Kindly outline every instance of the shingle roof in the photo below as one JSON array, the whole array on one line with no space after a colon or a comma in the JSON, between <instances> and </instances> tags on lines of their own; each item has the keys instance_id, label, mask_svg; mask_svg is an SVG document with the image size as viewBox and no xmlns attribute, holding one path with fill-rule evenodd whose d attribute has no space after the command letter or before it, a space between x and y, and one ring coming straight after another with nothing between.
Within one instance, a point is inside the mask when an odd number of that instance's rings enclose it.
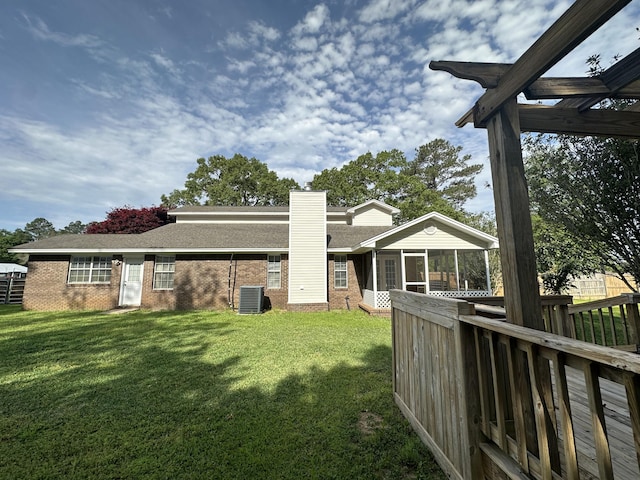
<instances>
[{"instance_id":1,"label":"shingle roof","mask_svg":"<svg viewBox=\"0 0 640 480\"><path fill-rule=\"evenodd\" d=\"M181 213L196 213L237 212L265 213L272 212L289 212L289 206L205 206L199 205L197 206L184 206L173 209L169 211L170 214ZM346 212L348 208L346 207L339 207L327 206L327 212Z\"/></svg>"},{"instance_id":2,"label":"shingle roof","mask_svg":"<svg viewBox=\"0 0 640 480\"><path fill-rule=\"evenodd\" d=\"M60 250L69 251L78 250L125 251L129 250L142 251L166 250L187 251L223 251L242 250L263 251L287 249L289 244L289 229L287 224L240 224L174 223L140 234L98 234L60 235L13 247L17 251L22 251L34 253L55 253ZM394 227L376 227L327 224L328 248L332 249L343 248L347 250L363 241L389 230Z\"/></svg>"}]
</instances>

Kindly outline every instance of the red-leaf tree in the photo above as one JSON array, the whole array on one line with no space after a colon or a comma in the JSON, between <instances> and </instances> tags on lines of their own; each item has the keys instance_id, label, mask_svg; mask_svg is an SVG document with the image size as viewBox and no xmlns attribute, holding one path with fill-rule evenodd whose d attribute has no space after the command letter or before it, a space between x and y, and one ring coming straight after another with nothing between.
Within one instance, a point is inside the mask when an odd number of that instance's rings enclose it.
<instances>
[{"instance_id":1,"label":"red-leaf tree","mask_svg":"<svg viewBox=\"0 0 640 480\"><path fill-rule=\"evenodd\" d=\"M137 209L126 205L122 207L115 208L108 212L106 220L89 224L86 229L86 234L123 233L143 233L171 222L170 221L167 214L168 209L163 206L144 207Z\"/></svg>"}]
</instances>

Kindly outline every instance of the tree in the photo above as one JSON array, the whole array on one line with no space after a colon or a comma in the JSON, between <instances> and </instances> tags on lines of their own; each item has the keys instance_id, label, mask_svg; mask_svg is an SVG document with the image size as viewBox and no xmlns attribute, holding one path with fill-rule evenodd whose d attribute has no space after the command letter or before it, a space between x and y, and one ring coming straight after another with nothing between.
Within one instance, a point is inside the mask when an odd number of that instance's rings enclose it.
<instances>
[{"instance_id":1,"label":"tree","mask_svg":"<svg viewBox=\"0 0 640 480\"><path fill-rule=\"evenodd\" d=\"M62 229L58 230L58 233L63 234L81 234L86 232L87 225L78 220L76 221L70 222L67 226Z\"/></svg>"},{"instance_id":2,"label":"tree","mask_svg":"<svg viewBox=\"0 0 640 480\"><path fill-rule=\"evenodd\" d=\"M548 222L544 220L537 214L532 214L532 222L537 268L541 276L545 293L559 295L563 293L572 286L572 281L582 275L591 275L600 269L600 261L593 253L585 251L579 238L577 238L561 225Z\"/></svg>"},{"instance_id":3,"label":"tree","mask_svg":"<svg viewBox=\"0 0 640 480\"><path fill-rule=\"evenodd\" d=\"M459 156L463 147L455 147L445 140L436 139L418 148L414 160L408 161L403 153L397 150L383 151L374 156L370 153L361 156L339 169L335 168L324 170L313 178L313 188L327 190L328 205L339 206L353 206L370 199L377 199L401 209L401 221L411 220L431 211L436 211L460 220L468 217L463 208L464 203L476 195L474 178L483 169L481 164L469 165L470 155Z\"/></svg>"},{"instance_id":4,"label":"tree","mask_svg":"<svg viewBox=\"0 0 640 480\"><path fill-rule=\"evenodd\" d=\"M130 234L139 233L143 233L171 222L167 214L168 209L163 206L144 207L137 209L126 205L122 207L115 208L108 212L106 220L99 222L93 222L86 227L86 234L110 234L125 233Z\"/></svg>"},{"instance_id":5,"label":"tree","mask_svg":"<svg viewBox=\"0 0 640 480\"><path fill-rule=\"evenodd\" d=\"M327 203L332 206L355 206L371 199L379 200L392 205L397 205L402 187L402 182L398 171L406 165L406 159L403 153L398 150L380 152L374 156L371 152L362 155L340 168L325 169L320 173L315 175L312 182L313 188L327 191Z\"/></svg>"},{"instance_id":6,"label":"tree","mask_svg":"<svg viewBox=\"0 0 640 480\"><path fill-rule=\"evenodd\" d=\"M466 201L476 196L477 192L474 181L477 174L482 171L483 164L469 164L472 156L468 155L461 156L462 146L454 146L449 142L443 139L436 139L416 149L416 157L406 165L401 172L403 176L415 180L410 184L413 188L418 187L418 191L425 190L437 192L442 199L456 210L461 210Z\"/></svg>"},{"instance_id":7,"label":"tree","mask_svg":"<svg viewBox=\"0 0 640 480\"><path fill-rule=\"evenodd\" d=\"M601 264L615 272L632 290L636 288L625 279L625 273L631 274L637 283L640 279L640 175L639 141L561 135L554 139L542 136L529 140L529 153L527 157L527 171L532 205L542 219L552 225L560 227L571 234L568 241L578 243L580 249L598 258Z\"/></svg>"},{"instance_id":8,"label":"tree","mask_svg":"<svg viewBox=\"0 0 640 480\"><path fill-rule=\"evenodd\" d=\"M52 236L57 233L52 223L44 218L39 217L26 224L24 231L31 236L33 240L38 240Z\"/></svg>"},{"instance_id":9,"label":"tree","mask_svg":"<svg viewBox=\"0 0 640 480\"><path fill-rule=\"evenodd\" d=\"M13 232L4 229L0 229L0 262L15 263L23 264L27 261L21 256L8 253L8 249L21 244L33 241L33 237L23 229L17 229Z\"/></svg>"},{"instance_id":10,"label":"tree","mask_svg":"<svg viewBox=\"0 0 640 480\"><path fill-rule=\"evenodd\" d=\"M232 158L227 158L221 155L212 156L207 159L201 158L197 160L197 167L195 171L188 174L184 190L175 190L168 195L162 195L161 200L163 205L169 206L198 205L234 205L238 206L273 205L287 205L289 200L289 190L301 188L293 179L288 178L280 179L274 171L269 170L265 164L254 158L249 159L239 154L235 154Z\"/></svg>"}]
</instances>

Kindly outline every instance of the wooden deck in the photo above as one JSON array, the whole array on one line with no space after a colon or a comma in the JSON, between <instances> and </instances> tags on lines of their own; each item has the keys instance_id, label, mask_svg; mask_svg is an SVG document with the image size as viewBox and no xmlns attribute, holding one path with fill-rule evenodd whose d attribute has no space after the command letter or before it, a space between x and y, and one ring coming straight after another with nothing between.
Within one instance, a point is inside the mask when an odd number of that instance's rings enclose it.
<instances>
[{"instance_id":1,"label":"wooden deck","mask_svg":"<svg viewBox=\"0 0 640 480\"><path fill-rule=\"evenodd\" d=\"M622 385L605 379L600 379L600 385L605 416L605 424L609 439L613 472L616 479L623 479L636 480L640 478L630 417L625 390ZM591 413L584 377L581 371L567 366L567 380L574 424L577 453L581 479L600 479L597 464Z\"/></svg>"},{"instance_id":2,"label":"wooden deck","mask_svg":"<svg viewBox=\"0 0 640 480\"><path fill-rule=\"evenodd\" d=\"M461 300L445 299L398 291L392 291L393 311L392 318L395 401L440 465L452 479L571 480L620 480L640 479L640 356L630 352L588 343L554 334L511 324L502 320L478 315L473 305Z\"/></svg>"}]
</instances>

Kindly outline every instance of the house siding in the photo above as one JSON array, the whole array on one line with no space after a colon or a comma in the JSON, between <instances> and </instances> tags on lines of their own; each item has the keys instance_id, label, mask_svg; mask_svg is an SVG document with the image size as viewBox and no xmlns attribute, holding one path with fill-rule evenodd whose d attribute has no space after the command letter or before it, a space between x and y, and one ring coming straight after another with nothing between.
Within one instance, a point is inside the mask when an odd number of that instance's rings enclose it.
<instances>
[{"instance_id":1,"label":"house siding","mask_svg":"<svg viewBox=\"0 0 640 480\"><path fill-rule=\"evenodd\" d=\"M436 221L429 220L424 223L417 224L401 233L396 234L384 239L377 244L378 249L394 250L407 249L411 249L424 250L427 245L429 250L438 249L483 249L487 247L475 238L471 236L455 230L451 227ZM424 231L425 224L434 224L438 229L431 236Z\"/></svg>"},{"instance_id":2,"label":"house siding","mask_svg":"<svg viewBox=\"0 0 640 480\"><path fill-rule=\"evenodd\" d=\"M387 211L383 211L379 206L373 205L368 205L359 209L353 217L352 224L355 226L391 226L393 223L393 216Z\"/></svg>"},{"instance_id":3,"label":"house siding","mask_svg":"<svg viewBox=\"0 0 640 480\"><path fill-rule=\"evenodd\" d=\"M327 259L326 252L327 242L326 219L326 193L313 191L291 191L290 196L289 257L289 293L288 297L289 309L299 309L301 304L309 304L313 310L327 309Z\"/></svg>"}]
</instances>

